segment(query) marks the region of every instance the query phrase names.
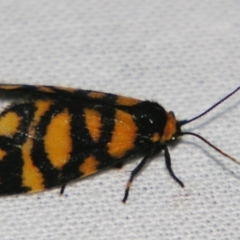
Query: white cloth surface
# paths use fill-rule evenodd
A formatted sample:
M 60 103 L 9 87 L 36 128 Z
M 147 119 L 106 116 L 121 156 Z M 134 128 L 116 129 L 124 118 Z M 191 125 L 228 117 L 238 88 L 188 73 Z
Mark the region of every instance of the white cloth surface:
M 168 110 L 174 111 L 178 119 L 188 119 L 202 112 L 239 85 L 240 81 L 240 5 L 238 1 L 189 1 L 185 0 L 175 1 L 135 1 L 96 0 L 80 1 L 47 0 L 33 1 L 0 0 L 0 83 L 9 83 L 57 85 L 87 89 L 91 89 L 158 101 Z M 191 136 L 185 136 L 182 141 L 170 150 L 172 165 L 176 175 L 183 181 L 186 187 L 182 189 L 173 181 L 167 172 L 162 154 L 154 159 L 134 181 L 126 204 L 121 203 L 125 186 L 131 170 L 136 166 L 140 158 L 126 165 L 120 170 L 110 170 L 67 186 L 63 196 L 59 196 L 59 188 L 37 194 L 0 197 L 0 240 L 21 239 L 89 239 L 133 240 L 150 239 L 174 240 L 201 239 L 240 239 L 240 167 Z M 240 99 L 240 92 L 200 120 L 185 126 L 184 129 L 197 132 L 236 158 L 240 159 Z

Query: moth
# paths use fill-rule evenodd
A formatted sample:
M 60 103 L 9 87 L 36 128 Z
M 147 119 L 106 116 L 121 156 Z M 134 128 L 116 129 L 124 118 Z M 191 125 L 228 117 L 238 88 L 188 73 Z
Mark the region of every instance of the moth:
M 175 117 L 173 112 L 166 111 L 160 104 L 150 101 L 143 101 L 129 97 L 94 91 L 59 87 L 49 86 L 11 85 L 0 84 L 0 92 L 11 93 L 18 92 L 22 97 L 14 102 L 0 113 L 0 195 L 7 195 L 31 192 L 38 192 L 61 185 L 62 194 L 67 183 L 78 178 L 82 178 L 105 169 L 114 168 L 119 168 L 130 158 L 141 155 L 142 159 L 135 169 L 131 173 L 130 178 L 127 184 L 124 197 L 122 201 L 126 203 L 130 187 L 135 177 L 147 162 L 163 150 L 167 169 L 171 177 L 183 188 L 184 184 L 176 177 L 171 166 L 171 160 L 167 144 L 178 140 L 182 135 L 192 135 L 200 139 L 225 156 L 239 164 L 237 160 L 220 150 L 198 134 L 181 130 L 182 126 L 187 124 L 201 117 L 238 91 L 239 87 L 201 114 L 192 119 L 179 121 Z

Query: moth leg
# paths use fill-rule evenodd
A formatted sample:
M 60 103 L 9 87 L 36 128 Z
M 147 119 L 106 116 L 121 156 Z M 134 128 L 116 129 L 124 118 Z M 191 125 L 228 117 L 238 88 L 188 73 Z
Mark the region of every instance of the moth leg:
M 183 189 L 184 185 L 175 175 L 171 167 L 171 159 L 167 146 L 165 146 L 164 150 L 165 160 L 166 166 L 168 170 L 171 177 L 172 177 Z
M 64 184 L 61 186 L 60 195 L 62 195 L 63 194 L 66 186 L 66 184 Z
M 113 168 L 120 169 L 123 167 L 123 163 L 121 162 L 117 163 L 113 166 L 115 167 Z
M 123 198 L 122 202 L 125 203 L 128 197 L 130 188 L 133 181 L 135 177 L 141 170 L 149 159 L 151 157 L 152 157 L 156 149 L 154 148 L 152 149 L 151 149 L 137 166 L 132 172 L 126 186 L 124 198 Z

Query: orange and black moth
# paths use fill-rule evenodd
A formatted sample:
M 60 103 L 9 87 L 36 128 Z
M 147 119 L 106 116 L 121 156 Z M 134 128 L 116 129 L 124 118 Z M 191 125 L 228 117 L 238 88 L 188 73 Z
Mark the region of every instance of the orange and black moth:
M 18 92 L 20 96 L 0 114 L 0 195 L 8 195 L 29 192 L 36 192 L 55 187 L 60 185 L 62 194 L 67 183 L 78 178 L 82 178 L 108 168 L 119 168 L 130 158 L 141 155 L 144 157 L 131 174 L 125 192 L 123 203 L 127 200 L 130 186 L 134 178 L 148 161 L 160 152 L 164 152 L 166 166 L 172 178 L 183 188 L 183 183 L 176 177 L 171 167 L 171 160 L 167 146 L 171 142 L 175 141 L 184 134 L 190 134 L 200 138 L 221 153 L 235 161 L 236 160 L 224 153 L 195 133 L 181 131 L 181 126 L 207 113 L 227 98 L 239 90 L 238 88 L 202 114 L 192 120 L 177 121 L 173 113 L 167 111 L 156 102 L 144 101 L 107 93 L 76 89 L 48 86 L 14 85 L 8 85 L 0 84 L 0 92 L 11 93 Z

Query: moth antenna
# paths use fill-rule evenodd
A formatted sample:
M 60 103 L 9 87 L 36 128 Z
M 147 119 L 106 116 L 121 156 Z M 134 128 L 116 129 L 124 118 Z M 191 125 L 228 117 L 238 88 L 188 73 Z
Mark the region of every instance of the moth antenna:
M 220 104 L 226 100 L 234 94 L 239 90 L 240 90 L 240 86 L 237 88 L 222 99 L 213 105 L 208 109 L 197 116 L 189 120 L 187 120 L 179 121 L 179 125 L 182 126 L 196 120 L 196 119 L 200 118 L 212 110 Z M 240 162 L 236 159 L 224 152 L 211 143 L 207 140 L 201 136 L 195 133 L 191 132 L 180 132 L 180 135 L 191 135 L 196 137 L 200 139 L 208 145 L 224 156 L 228 158 L 234 162 L 238 164 L 240 164 Z
M 220 104 L 226 100 L 234 94 L 239 90 L 240 90 L 240 86 L 238 87 L 233 91 L 222 99 L 213 105 L 208 109 L 199 115 L 189 120 L 187 120 L 179 121 L 180 126 L 182 126 L 196 120 L 196 119 L 200 118 L 212 110 Z
M 214 149 L 224 156 L 228 158 L 234 162 L 238 164 L 240 164 L 240 162 L 236 159 L 224 152 L 211 143 L 207 140 L 201 136 L 195 133 L 191 132 L 182 132 L 181 135 L 192 135 L 200 139 Z

